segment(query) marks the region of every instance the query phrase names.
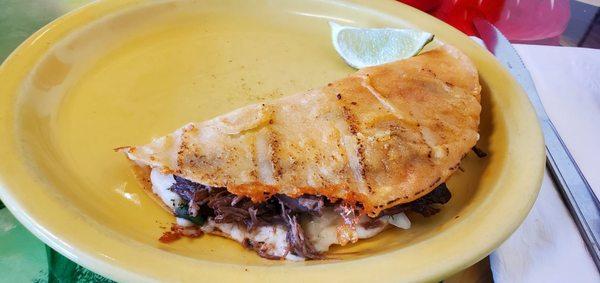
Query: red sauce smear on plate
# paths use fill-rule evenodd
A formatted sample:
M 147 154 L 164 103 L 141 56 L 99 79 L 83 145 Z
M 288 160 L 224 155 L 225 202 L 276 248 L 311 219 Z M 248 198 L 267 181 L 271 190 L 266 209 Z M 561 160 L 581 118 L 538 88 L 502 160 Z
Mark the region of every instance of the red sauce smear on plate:
M 195 227 L 183 227 L 176 224 L 172 224 L 170 231 L 166 231 L 158 240 L 162 243 L 171 243 L 183 237 L 194 238 L 200 237 L 203 233 L 201 230 Z

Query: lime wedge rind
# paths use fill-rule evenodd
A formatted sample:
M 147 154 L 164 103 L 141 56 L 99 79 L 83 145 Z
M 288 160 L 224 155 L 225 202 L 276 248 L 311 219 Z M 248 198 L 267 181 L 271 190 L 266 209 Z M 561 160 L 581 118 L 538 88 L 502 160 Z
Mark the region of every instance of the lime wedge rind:
M 419 53 L 427 44 L 433 40 L 433 34 L 426 32 L 409 29 L 377 28 L 360 28 L 341 25 L 334 22 L 330 22 L 333 44 L 335 49 L 348 65 L 358 69 L 371 66 L 379 65 L 402 59 L 409 58 Z

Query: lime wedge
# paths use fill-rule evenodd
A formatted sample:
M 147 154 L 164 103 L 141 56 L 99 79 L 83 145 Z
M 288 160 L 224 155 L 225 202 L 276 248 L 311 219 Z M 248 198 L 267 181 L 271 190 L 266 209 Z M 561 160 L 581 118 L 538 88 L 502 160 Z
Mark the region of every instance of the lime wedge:
M 426 32 L 408 29 L 376 28 L 359 28 L 348 26 L 344 26 L 330 21 L 333 43 L 334 47 L 341 57 L 351 66 L 358 69 L 371 66 L 379 65 L 402 59 L 411 57 L 419 53 L 425 45 L 433 40 L 433 34 Z

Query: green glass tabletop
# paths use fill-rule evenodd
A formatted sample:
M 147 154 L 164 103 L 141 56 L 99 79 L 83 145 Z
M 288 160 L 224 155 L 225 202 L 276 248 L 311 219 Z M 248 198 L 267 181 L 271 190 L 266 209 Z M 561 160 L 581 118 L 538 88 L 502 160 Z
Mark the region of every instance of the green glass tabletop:
M 0 282 L 113 282 L 78 265 L 56 252 L 46 246 L 22 226 L 12 215 L 6 208 L 0 209 L 0 275 L 1 273 Z
M 0 274 L 4 274 L 0 281 L 7 282 L 43 282 L 48 281 L 48 269 L 45 245 L 36 238 L 23 227 L 10 213 L 7 208 L 0 209 Z
M 0 200 L 0 282 L 113 282 L 78 265 L 46 246 L 21 225 L 13 216 Z M 23 41 L 34 32 L 49 22 L 71 10 L 78 8 L 91 0 L 0 0 L 0 63 Z

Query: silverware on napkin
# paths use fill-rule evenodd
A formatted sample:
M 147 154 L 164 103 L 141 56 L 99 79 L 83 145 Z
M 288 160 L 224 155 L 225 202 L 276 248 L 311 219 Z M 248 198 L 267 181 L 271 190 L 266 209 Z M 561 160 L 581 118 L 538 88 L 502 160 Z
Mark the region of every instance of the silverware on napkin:
M 487 48 L 509 71 L 524 89 L 538 116 L 545 140 L 547 156 L 547 166 L 571 214 L 574 219 L 585 242 L 589 252 L 597 267 L 600 271 L 600 203 L 591 188 L 545 111 L 531 77 L 521 59 L 506 37 L 492 24 L 484 19 L 478 18 L 473 21 L 475 27 Z

